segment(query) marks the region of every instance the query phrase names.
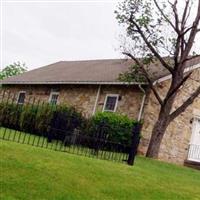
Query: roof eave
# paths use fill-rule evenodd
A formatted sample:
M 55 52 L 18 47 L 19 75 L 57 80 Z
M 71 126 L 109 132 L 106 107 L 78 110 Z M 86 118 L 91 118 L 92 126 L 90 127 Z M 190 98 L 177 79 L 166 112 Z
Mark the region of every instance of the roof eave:
M 35 85 L 67 85 L 72 84 L 89 85 L 87 84 L 94 85 L 147 85 L 147 83 L 143 82 L 112 82 L 106 81 L 108 82 L 98 81 L 94 82 L 94 81 L 63 81 L 42 81 L 38 82 L 30 81 L 7 81 L 0 84 L 5 85 L 28 85 L 26 84 Z
M 154 85 L 158 83 L 160 83 L 164 81 L 168 80 L 172 78 L 172 75 L 170 74 L 168 75 L 167 75 L 158 79 L 153 82 L 153 86 Z M 189 67 L 187 67 L 184 71 L 184 73 L 186 73 L 196 69 L 200 68 L 200 63 L 197 64 Z

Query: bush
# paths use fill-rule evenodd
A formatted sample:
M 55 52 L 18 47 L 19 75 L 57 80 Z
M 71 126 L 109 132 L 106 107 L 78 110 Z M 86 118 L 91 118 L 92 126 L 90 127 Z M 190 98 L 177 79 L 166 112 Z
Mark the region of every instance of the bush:
M 66 136 L 71 136 L 75 128 L 76 129 L 82 129 L 83 126 L 84 128 L 85 120 L 82 116 L 81 113 L 77 112 L 73 107 L 65 106 L 67 105 L 61 105 L 63 106 L 59 106 L 53 113 L 50 124 L 50 130 L 48 134 L 48 140 L 50 141 L 53 139 L 58 139 L 64 141 L 66 138 Z
M 24 105 L 4 103 L 0 103 L 0 125 L 6 127 L 25 132 L 37 135 L 41 135 L 48 138 L 49 142 L 55 139 L 66 141 L 67 136 L 71 136 L 75 129 L 80 130 L 80 133 L 84 135 L 106 140 L 121 144 L 130 145 L 132 128 L 137 122 L 128 118 L 127 116 L 109 112 L 100 112 L 88 119 L 84 118 L 81 113 L 77 112 L 75 108 L 65 105 L 51 105 L 47 103 L 39 105 L 30 105 L 28 104 Z M 81 137 L 82 145 L 93 147 L 90 145 L 94 145 L 94 141 L 86 137 L 85 138 Z
M 22 106 L 21 105 L 13 104 L 7 104 L 2 102 L 1 104 L 0 102 L 0 125 L 6 127 L 15 129 L 19 129 L 19 121 L 22 110 Z
M 127 116 L 109 112 L 99 112 L 91 118 L 89 123 L 88 130 L 89 134 L 97 137 L 102 138 L 118 143 L 129 145 L 131 140 L 131 132 L 133 127 L 137 122 L 128 118 Z
M 36 105 L 24 105 L 4 103 L 0 103 L 0 125 L 6 127 L 29 133 L 38 135 L 42 135 L 46 137 L 50 137 L 52 139 L 59 139 L 63 140 L 65 137 L 65 135 L 73 132 L 75 128 L 81 129 L 85 121 L 81 114 L 82 113 L 77 112 L 74 108 L 66 105 L 59 105 L 57 106 L 48 104 Z

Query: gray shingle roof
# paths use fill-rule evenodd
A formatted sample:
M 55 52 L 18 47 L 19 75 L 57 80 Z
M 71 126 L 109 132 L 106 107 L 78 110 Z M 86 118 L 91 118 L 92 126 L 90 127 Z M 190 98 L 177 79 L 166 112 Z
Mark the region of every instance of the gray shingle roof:
M 68 84 L 72 83 L 87 84 L 126 84 L 118 81 L 119 74 L 128 71 L 129 67 L 133 64 L 133 61 L 129 59 L 111 59 L 107 60 L 100 60 L 78 61 L 62 61 L 55 63 L 39 68 L 26 72 L 20 75 L 14 76 L 3 80 L 1 84 Z M 164 76 L 168 75 L 168 71 L 156 64 L 153 64 L 149 69 L 151 76 L 152 80 L 156 80 Z M 187 66 L 191 66 L 200 63 L 200 57 L 198 57 L 188 62 Z

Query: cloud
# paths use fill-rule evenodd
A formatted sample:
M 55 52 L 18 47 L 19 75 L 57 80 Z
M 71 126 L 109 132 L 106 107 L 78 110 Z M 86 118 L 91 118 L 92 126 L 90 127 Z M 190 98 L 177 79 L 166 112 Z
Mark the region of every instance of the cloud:
M 42 66 L 52 62 L 56 62 L 60 60 L 74 60 L 87 59 L 110 58 L 117 58 L 121 55 L 115 49 L 118 45 L 118 41 L 116 37 L 118 30 L 117 22 L 115 19 L 114 10 L 116 7 L 116 3 L 102 3 L 24 3 L 3 3 L 3 66 L 7 65 L 17 60 L 25 62 L 29 68 L 33 68 Z

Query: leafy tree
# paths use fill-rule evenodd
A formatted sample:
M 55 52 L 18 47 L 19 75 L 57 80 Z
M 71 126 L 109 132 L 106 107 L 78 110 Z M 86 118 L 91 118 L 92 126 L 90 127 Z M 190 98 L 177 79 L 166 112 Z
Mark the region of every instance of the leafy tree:
M 200 93 L 200 87 L 199 80 L 192 80 L 197 82 L 198 86 L 187 98 L 184 103 L 177 108 L 174 108 L 173 105 L 179 92 L 179 89 L 184 88 L 185 83 L 190 79 L 193 72 L 184 73 L 187 62 L 197 56 L 191 53 L 196 36 L 200 31 L 199 23 L 200 19 L 200 1 L 184 0 L 165 0 L 161 1 L 155 0 L 124 0 L 115 12 L 118 22 L 126 29 L 126 33 L 123 37 L 123 43 L 121 47 L 123 54 L 132 59 L 144 76 L 159 103 L 160 107 L 158 118 L 153 129 L 147 153 L 147 157 L 157 158 L 161 142 L 164 135 L 169 124 L 178 116 L 197 98 Z M 169 89 L 164 97 L 161 96 L 156 86 L 151 79 L 148 69 L 156 62 L 160 64 L 162 68 L 168 71 L 172 76 Z M 129 82 L 131 75 L 129 74 L 125 74 Z M 131 71 L 132 75 L 134 78 L 134 75 Z
M 16 75 L 23 73 L 27 71 L 27 66 L 26 68 L 25 63 L 15 62 L 14 63 L 7 66 L 1 71 L 0 72 L 0 80 Z

